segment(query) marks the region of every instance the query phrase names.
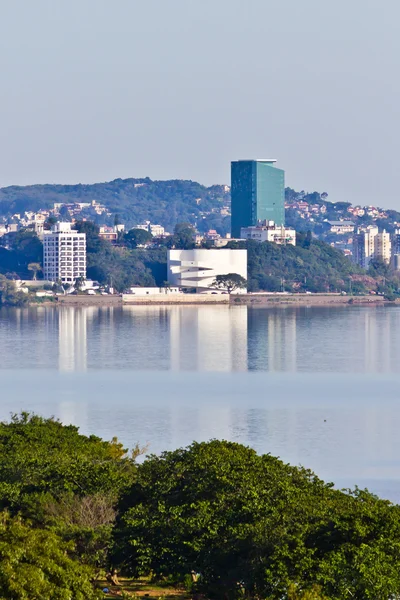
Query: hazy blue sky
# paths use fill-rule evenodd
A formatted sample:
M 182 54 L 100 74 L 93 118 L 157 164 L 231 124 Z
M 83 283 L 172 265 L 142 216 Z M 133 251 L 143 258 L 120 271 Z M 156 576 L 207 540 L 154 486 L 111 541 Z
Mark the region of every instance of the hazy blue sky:
M 44 182 L 69 183 L 103 181 L 119 177 L 183 178 L 197 180 L 205 184 L 230 182 L 230 159 L 274 156 L 286 171 L 286 184 L 297 189 L 327 191 L 330 198 L 400 208 L 399 178 L 400 90 L 400 1 L 394 0 L 165 0 L 0 0 L 0 186 Z

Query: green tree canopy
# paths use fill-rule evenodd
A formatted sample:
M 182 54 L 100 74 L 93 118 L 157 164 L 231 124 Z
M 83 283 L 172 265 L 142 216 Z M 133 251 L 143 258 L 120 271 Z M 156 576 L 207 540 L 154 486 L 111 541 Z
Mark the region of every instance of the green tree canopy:
M 2 275 L 0 275 L 0 306 L 22 306 L 27 303 L 28 298 L 24 292 L 18 291 L 15 282 L 12 280 L 8 279 Z
M 247 282 L 245 278 L 236 273 L 231 273 L 224 275 L 217 275 L 212 285 L 213 288 L 217 289 L 226 290 L 229 294 L 234 291 L 240 289 L 245 289 L 247 286 Z
M 342 252 L 321 241 L 312 239 L 310 232 L 299 236 L 299 246 L 281 245 L 268 242 L 259 242 L 252 240 L 240 242 L 232 242 L 228 243 L 228 248 L 247 248 L 248 254 L 248 291 L 276 291 L 276 280 L 284 281 L 284 289 L 288 291 L 339 292 L 348 289 L 349 276 L 365 274 L 365 271 L 351 262 Z
M 194 237 L 195 233 L 194 227 L 189 223 L 177 223 L 175 226 L 173 235 L 169 241 L 169 245 L 181 249 L 191 249 L 195 247 Z
M 135 462 L 116 439 L 110 442 L 106 442 L 94 436 L 82 436 L 74 425 L 64 426 L 58 421 L 24 413 L 13 417 L 10 423 L 0 423 L 0 509 L 6 509 L 12 514 L 20 514 L 32 520 L 36 526 L 50 528 L 65 540 L 73 542 L 76 556 L 85 563 L 97 567 L 104 567 L 107 563 L 112 529 L 116 514 L 115 506 L 120 494 L 131 485 L 135 475 Z
M 130 230 L 124 235 L 123 240 L 126 245 L 131 248 L 136 248 L 139 246 L 143 246 L 152 240 L 152 236 L 150 232 L 142 229 L 135 228 Z
M 386 600 L 400 593 L 400 576 L 397 567 L 400 557 L 399 508 L 379 500 L 366 492 L 343 493 L 324 483 L 308 470 L 292 467 L 269 455 L 258 456 L 252 449 L 229 442 L 212 441 L 208 443 L 195 443 L 187 448 L 151 457 L 139 466 L 137 480 L 120 505 L 120 517 L 116 533 L 115 559 L 129 572 L 139 574 L 151 573 L 182 579 L 191 572 L 200 574 L 197 587 L 210 597 L 287 599 L 292 598 L 349 598 Z
M 36 233 L 33 229 L 25 228 L 18 231 L 9 233 L 1 238 L 3 245 L 7 245 L 9 248 L 25 258 L 26 263 L 35 262 L 41 262 L 43 257 L 43 246 Z
M 28 264 L 28 270 L 32 272 L 33 274 L 33 280 L 36 280 L 37 276 L 37 273 L 42 270 L 41 264 L 38 262 L 33 262 Z
M 57 498 L 60 494 L 69 493 L 85 496 L 98 493 L 117 493 L 131 483 L 134 475 L 134 464 L 118 441 L 106 442 L 95 436 L 85 436 L 79 433 L 78 428 L 72 425 L 65 426 L 53 419 L 47 419 L 26 413 L 13 416 L 10 423 L 0 422 L 0 508 L 7 508 L 13 512 L 24 511 L 31 516 L 30 509 L 34 498 L 40 501 L 44 493 Z
M 98 591 L 94 589 L 91 580 L 94 574 L 92 569 L 81 564 L 69 555 L 73 548 L 72 544 L 67 544 L 51 531 L 36 529 L 29 523 L 24 523 L 19 517 L 12 518 L 4 511 L 0 516 L 0 598 L 10 600 L 32 600 L 41 598 L 55 600 L 94 600 L 101 597 Z

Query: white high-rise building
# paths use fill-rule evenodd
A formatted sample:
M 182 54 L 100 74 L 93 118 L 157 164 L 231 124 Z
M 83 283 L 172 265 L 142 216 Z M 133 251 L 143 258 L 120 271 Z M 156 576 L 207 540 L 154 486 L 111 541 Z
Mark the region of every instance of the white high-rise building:
M 364 268 L 367 269 L 371 260 L 375 255 L 375 240 L 378 233 L 378 227 L 369 226 L 363 229 L 359 228 L 353 237 L 353 259 L 355 263 Z
M 392 247 L 390 234 L 384 230 L 383 232 L 377 234 L 375 241 L 375 257 L 380 259 L 387 263 L 389 263 L 391 259 L 391 249 Z
M 59 222 L 52 228 L 51 232 L 45 234 L 43 240 L 44 256 L 43 265 L 44 279 L 51 281 L 60 281 L 65 284 L 73 284 L 77 278 L 82 277 L 86 278 L 86 234 L 78 232 L 72 229 L 70 223 Z
M 353 237 L 353 258 L 354 262 L 364 268 L 368 268 L 371 259 L 378 258 L 387 263 L 390 263 L 392 252 L 392 244 L 390 234 L 385 231 L 385 230 L 379 234 L 378 227 L 369 226 L 366 228 L 359 228 Z

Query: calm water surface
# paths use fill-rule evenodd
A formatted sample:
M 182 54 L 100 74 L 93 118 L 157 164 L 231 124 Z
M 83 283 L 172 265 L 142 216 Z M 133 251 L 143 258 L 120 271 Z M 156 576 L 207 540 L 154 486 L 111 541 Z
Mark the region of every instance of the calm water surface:
M 215 437 L 235 440 L 252 446 L 261 452 L 270 452 L 293 464 L 303 464 L 339 486 L 364 487 L 400 503 L 400 307 L 321 307 L 248 309 L 244 307 L 207 306 L 189 307 L 143 307 L 0 309 L 0 418 L 7 419 L 12 411 L 29 410 L 59 417 L 63 422 L 76 424 L 86 433 L 93 433 L 109 439 L 116 435 L 128 446 L 147 443 L 152 453 Z

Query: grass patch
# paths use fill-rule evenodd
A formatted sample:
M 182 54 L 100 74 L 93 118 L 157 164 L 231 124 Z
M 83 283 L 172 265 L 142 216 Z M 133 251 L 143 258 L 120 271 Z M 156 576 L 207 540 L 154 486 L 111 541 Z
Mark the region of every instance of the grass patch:
M 183 589 L 174 588 L 169 584 L 158 582 L 155 583 L 143 578 L 139 579 L 129 579 L 119 578 L 120 586 L 109 585 L 106 580 L 100 580 L 99 585 L 101 589 L 108 588 L 110 592 L 104 594 L 104 598 L 143 598 L 149 600 L 158 600 L 161 598 L 164 600 L 187 600 L 193 597 Z

